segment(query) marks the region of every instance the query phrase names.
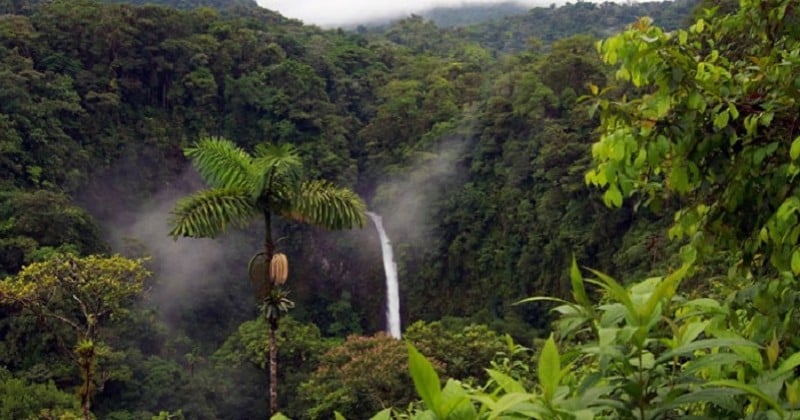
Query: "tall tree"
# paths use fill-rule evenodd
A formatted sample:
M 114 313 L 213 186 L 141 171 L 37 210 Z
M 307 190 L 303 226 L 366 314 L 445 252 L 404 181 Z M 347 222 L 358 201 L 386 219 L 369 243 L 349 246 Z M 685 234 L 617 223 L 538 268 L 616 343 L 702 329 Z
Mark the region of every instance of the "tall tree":
M 82 382 L 78 391 L 83 418 L 91 420 L 91 400 L 104 376 L 98 372 L 98 362 L 111 354 L 111 349 L 102 339 L 101 328 L 110 322 L 121 319 L 140 295 L 149 272 L 144 268 L 142 260 L 130 260 L 117 255 L 111 257 L 91 256 L 81 258 L 65 255 L 27 266 L 17 275 L 0 282 L 0 302 L 20 309 L 22 316 L 33 316 L 39 319 L 53 321 L 66 329 L 52 328 L 58 339 L 74 344 L 71 356 L 79 369 Z
M 264 217 L 264 241 L 263 262 L 271 262 L 276 252 L 271 230 L 273 217 L 277 216 L 287 220 L 305 223 L 329 229 L 346 229 L 363 226 L 366 220 L 364 203 L 352 190 L 335 187 L 325 180 L 301 180 L 302 163 L 294 147 L 288 144 L 259 144 L 251 155 L 228 140 L 220 138 L 204 138 L 194 146 L 185 150 L 186 156 L 192 159 L 194 166 L 210 187 L 180 200 L 173 211 L 171 236 L 213 237 L 225 231 L 228 226 L 243 226 L 256 217 Z M 255 293 L 270 323 L 270 412 L 277 413 L 277 347 L 275 337 L 279 315 L 290 306 L 281 285 L 284 275 L 270 276 L 270 269 L 264 269 L 260 279 L 254 279 Z

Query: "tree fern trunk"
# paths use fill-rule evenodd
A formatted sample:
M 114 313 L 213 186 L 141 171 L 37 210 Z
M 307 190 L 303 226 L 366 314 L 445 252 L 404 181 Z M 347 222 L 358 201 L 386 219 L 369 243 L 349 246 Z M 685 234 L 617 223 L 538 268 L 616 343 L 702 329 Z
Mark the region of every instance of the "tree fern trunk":
M 277 344 L 275 334 L 278 326 L 276 320 L 270 320 L 269 355 L 269 399 L 270 415 L 276 414 L 278 410 L 277 383 Z M 265 260 L 266 268 L 264 271 L 267 293 L 271 293 L 273 285 L 272 281 L 269 277 L 269 265 L 274 253 L 274 245 L 271 232 L 271 215 L 269 211 L 264 211 L 265 227 Z
M 270 410 L 271 415 L 275 415 L 278 411 L 277 390 L 277 352 L 276 331 L 278 327 L 278 321 L 273 319 L 270 323 L 269 356 L 270 373 L 269 386 Z

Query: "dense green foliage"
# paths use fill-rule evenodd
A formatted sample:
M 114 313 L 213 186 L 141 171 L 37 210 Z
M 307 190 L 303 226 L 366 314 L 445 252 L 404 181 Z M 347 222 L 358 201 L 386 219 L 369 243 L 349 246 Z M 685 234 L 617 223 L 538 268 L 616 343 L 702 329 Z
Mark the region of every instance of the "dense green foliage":
M 627 96 L 590 84 L 595 109 L 601 112 L 600 140 L 593 145 L 594 166 L 586 175 L 586 182 L 605 188 L 604 201 L 615 208 L 632 199 L 641 207 L 674 214 L 670 237 L 685 244 L 680 251 L 680 265 L 663 276 L 650 277 L 626 287 L 608 275 L 590 269 L 595 278 L 585 280 L 575 262 L 570 270 L 572 301 L 553 298 L 530 298 L 528 302 L 559 301 L 555 332 L 541 349 L 537 365 L 538 390 L 528 391 L 523 384 L 499 371 L 490 371 L 489 393 L 450 380 L 444 390 L 432 369 L 414 348 L 409 350 L 410 370 L 425 410 L 410 411 L 411 418 L 491 418 L 520 415 L 538 419 L 573 418 L 793 418 L 800 406 L 797 372 L 800 365 L 800 347 L 792 332 L 798 328 L 796 275 L 800 268 L 794 255 L 797 244 L 794 182 L 800 146 L 794 127 L 798 108 L 792 74 L 797 71 L 800 43 L 794 22 L 799 15 L 792 1 L 743 1 L 739 9 L 721 17 L 708 9 L 689 29 L 666 33 L 645 18 L 627 30 L 598 44 L 605 62 L 617 65 L 616 79 L 632 83 Z M 587 293 L 586 283 L 597 286 L 603 298 L 601 304 L 594 304 Z M 684 295 L 677 290 L 689 278 L 703 286 Z M 559 355 L 555 337 L 569 350 Z
M 583 34 L 602 37 L 616 33 L 643 16 L 649 16 L 659 25 L 667 30 L 672 30 L 687 25 L 689 21 L 688 16 L 700 2 L 696 0 L 676 0 L 660 2 L 631 2 L 623 4 L 615 2 L 606 2 L 600 3 L 581 1 L 566 4 L 560 7 L 536 7 L 529 10 L 524 14 L 515 14 L 470 26 L 458 28 L 453 31 L 457 35 L 478 43 L 484 47 L 494 50 L 508 52 L 518 52 L 525 51 L 538 41 L 548 44 L 571 35 Z
M 523 14 L 527 11 L 527 7 L 515 2 L 505 2 L 503 3 L 474 3 L 476 4 L 465 3 L 459 6 L 444 7 L 442 6 L 436 7 L 420 12 L 423 17 L 432 21 L 441 27 L 461 26 L 481 23 L 485 21 L 497 19 L 512 15 Z
M 241 419 L 264 417 L 270 325 L 277 328 L 279 407 L 292 418 L 366 417 L 392 405 L 380 415 L 492 417 L 512 408 L 528 416 L 638 418 L 779 416 L 797 410 L 798 382 L 790 376 L 798 361 L 796 275 L 800 270 L 795 183 L 800 144 L 796 139 L 798 16 L 792 2 L 753 0 L 689 16 L 697 1 L 620 5 L 579 3 L 475 25 L 443 28 L 416 15 L 379 29 L 322 31 L 256 7 L 174 9 L 160 6 L 57 0 L 45 3 L 15 2 L 0 15 L 0 270 L 6 304 L 0 310 L 0 387 L 9 395 L 31 395 L 32 400 L 0 399 L 0 416 L 83 416 L 81 404 L 100 419 L 168 418 Z M 150 257 L 145 291 L 129 290 L 114 319 L 98 324 L 61 285 L 51 294 L 39 294 L 39 316 L 4 290 L 32 280 L 30 273 L 88 260 L 103 266 L 108 251 Z M 353 190 L 383 218 L 396 251 L 406 338 L 417 351 L 383 334 L 384 275 L 377 238 L 372 229 L 332 234 L 290 220 L 348 228 L 333 212 L 314 212 L 332 184 Z M 267 236 L 290 260 L 293 313 L 278 326 L 259 316 L 248 280 L 247 258 L 265 247 L 265 225 L 245 223 L 265 210 L 286 219 L 268 221 Z M 199 189 L 201 176 L 212 187 L 179 204 L 174 236 L 211 236 L 227 229 L 230 235 L 214 241 L 165 241 L 173 200 Z M 293 169 L 280 173 L 280 188 L 264 190 L 269 143 L 311 182 L 303 185 Z M 545 303 L 514 304 L 533 294 L 564 298 L 554 318 Z M 228 166 L 200 150 L 205 142 L 215 143 Z M 91 275 L 90 284 L 115 284 L 126 276 Z M 584 281 L 572 260 L 601 271 Z M 42 288 L 68 275 L 39 276 Z M 56 312 L 72 323 L 46 321 Z M 116 293 L 105 289 L 90 293 L 95 298 Z

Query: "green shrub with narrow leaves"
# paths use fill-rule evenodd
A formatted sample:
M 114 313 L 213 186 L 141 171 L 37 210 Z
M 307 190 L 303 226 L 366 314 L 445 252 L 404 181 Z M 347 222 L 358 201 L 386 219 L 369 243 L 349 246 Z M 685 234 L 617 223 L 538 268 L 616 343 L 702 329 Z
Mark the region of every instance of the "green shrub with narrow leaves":
M 571 271 L 574 302 L 551 298 L 530 298 L 529 302 L 556 301 L 561 304 L 554 309 L 560 315 L 554 332 L 539 351 L 536 373 L 537 385 L 530 390 L 519 381 L 497 370 L 486 370 L 491 378 L 483 388 L 470 388 L 455 380 L 449 380 L 443 389 L 431 364 L 409 344 L 409 367 L 418 394 L 424 403 L 424 409 L 401 415 L 416 419 L 481 419 L 498 418 L 575 419 L 610 418 L 664 419 L 688 416 L 698 418 L 789 418 L 800 413 L 800 382 L 794 372 L 800 364 L 800 353 L 784 348 L 776 337 L 766 342 L 755 341 L 737 329 L 733 320 L 738 316 L 717 300 L 709 298 L 691 299 L 678 292 L 678 285 L 692 272 L 691 262 L 665 276 L 649 278 L 626 287 L 603 273 L 592 271 L 596 278 L 584 279 L 575 263 Z M 591 302 L 586 291 L 587 283 L 598 287 L 602 298 L 600 303 Z

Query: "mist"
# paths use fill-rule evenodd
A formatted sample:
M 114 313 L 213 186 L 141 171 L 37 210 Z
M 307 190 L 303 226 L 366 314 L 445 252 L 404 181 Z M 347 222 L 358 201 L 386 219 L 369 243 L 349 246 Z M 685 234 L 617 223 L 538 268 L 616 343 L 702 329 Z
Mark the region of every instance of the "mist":
M 423 243 L 429 242 L 432 229 L 440 223 L 434 211 L 434 202 L 441 200 L 442 195 L 452 192 L 452 188 L 460 184 L 459 179 L 464 175 L 459 167 L 467 141 L 462 134 L 443 137 L 433 150 L 418 155 L 411 166 L 401 175 L 395 176 L 382 182 L 378 188 L 373 203 L 374 210 L 383 216 L 391 237 L 396 236 L 398 240 L 418 246 Z
M 564 4 L 565 0 L 520 0 L 516 1 L 500 0 L 467 1 L 463 0 L 408 0 L 400 2 L 395 2 L 368 0 L 257 0 L 260 6 L 268 9 L 277 11 L 284 16 L 301 20 L 307 24 L 314 24 L 325 27 L 333 27 L 341 25 L 350 25 L 388 19 L 397 18 L 414 13 L 419 13 L 437 7 L 451 7 L 463 5 L 486 4 L 497 3 L 497 4 L 513 2 L 530 7 L 540 6 L 545 7 L 551 4 Z
M 170 213 L 178 199 L 205 187 L 195 170 L 187 166 L 183 172 L 153 194 L 145 202 L 126 203 L 110 198 L 119 194 L 118 187 L 131 181 L 124 175 L 110 177 L 105 185 L 92 185 L 95 195 L 107 198 L 101 202 L 85 203 L 90 212 L 98 215 L 105 232 L 106 239 L 115 251 L 129 257 L 148 257 L 147 266 L 154 275 L 145 299 L 158 309 L 163 321 L 174 327 L 185 322 L 174 317 L 196 309 L 207 311 L 209 306 L 222 311 L 222 307 L 240 299 L 234 297 L 249 294 L 250 285 L 245 269 L 251 248 L 248 240 L 236 232 L 226 233 L 215 239 L 173 238 L 168 236 Z M 228 319 L 231 323 L 246 319 L 256 306 L 252 305 L 244 308 L 234 308 Z

